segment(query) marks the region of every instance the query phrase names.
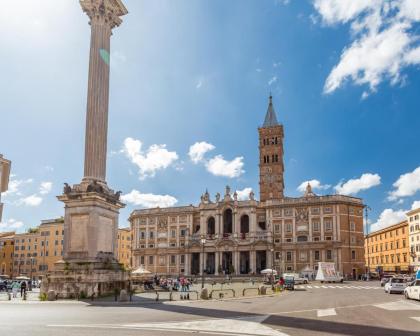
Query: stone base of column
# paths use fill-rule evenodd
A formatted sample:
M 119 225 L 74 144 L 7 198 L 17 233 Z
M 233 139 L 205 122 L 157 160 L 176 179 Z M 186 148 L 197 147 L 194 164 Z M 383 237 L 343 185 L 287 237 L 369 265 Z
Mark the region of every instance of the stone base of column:
M 67 184 L 64 190 L 64 194 L 57 198 L 65 204 L 64 231 L 64 260 L 68 262 L 103 262 L 104 259 L 115 260 L 114 254 L 117 250 L 117 238 L 119 210 L 125 206 L 119 199 L 120 193 L 114 193 L 114 191 L 100 184 L 96 180 L 88 184 L 83 182 L 70 188 Z
M 123 265 L 111 260 L 101 262 L 72 262 L 60 261 L 55 264 L 55 270 L 44 276 L 41 283 L 41 293 L 48 294 L 49 291 L 54 291 L 56 298 L 65 299 L 79 299 L 111 295 L 116 291 L 120 292 L 121 289 L 128 289 L 129 283 L 129 273 L 123 269 Z

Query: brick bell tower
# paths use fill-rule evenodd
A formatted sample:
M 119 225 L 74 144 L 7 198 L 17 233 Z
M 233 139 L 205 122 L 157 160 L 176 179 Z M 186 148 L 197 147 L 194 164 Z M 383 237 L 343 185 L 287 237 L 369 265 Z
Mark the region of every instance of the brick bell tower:
M 284 173 L 283 154 L 283 137 L 284 139 L 283 125 L 278 123 L 272 101 L 272 97 L 270 94 L 269 103 L 263 126 L 258 128 L 259 136 L 259 147 L 260 159 L 259 166 L 260 178 L 259 182 L 260 188 L 260 201 L 265 201 L 271 199 L 280 199 L 284 197 L 284 181 L 283 177 Z

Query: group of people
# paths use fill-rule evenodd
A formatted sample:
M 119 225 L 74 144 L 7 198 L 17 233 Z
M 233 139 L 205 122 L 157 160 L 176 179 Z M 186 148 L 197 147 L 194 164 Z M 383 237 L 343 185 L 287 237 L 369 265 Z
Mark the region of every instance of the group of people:
M 158 277 L 156 274 L 153 279 L 153 281 L 155 285 L 160 287 L 163 289 L 171 291 L 172 290 L 178 291 L 185 292 L 189 291 L 192 284 L 192 280 L 184 277 L 170 278 Z
M 20 282 L 16 281 L 12 283 L 12 288 L 11 286 L 12 292 L 12 294 L 13 298 L 17 298 L 17 294 L 20 290 L 20 294 L 22 298 L 26 293 L 28 287 L 26 281 L 24 281 Z

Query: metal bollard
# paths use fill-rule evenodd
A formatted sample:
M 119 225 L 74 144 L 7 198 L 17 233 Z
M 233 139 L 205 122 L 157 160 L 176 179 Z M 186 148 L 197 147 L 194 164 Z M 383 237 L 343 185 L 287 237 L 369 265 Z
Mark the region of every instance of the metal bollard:
M 12 297 L 11 293 L 8 292 L 7 295 L 8 293 L 8 300 L 11 301 Z
M 159 301 L 159 294 L 156 290 L 156 300 L 154 301 Z

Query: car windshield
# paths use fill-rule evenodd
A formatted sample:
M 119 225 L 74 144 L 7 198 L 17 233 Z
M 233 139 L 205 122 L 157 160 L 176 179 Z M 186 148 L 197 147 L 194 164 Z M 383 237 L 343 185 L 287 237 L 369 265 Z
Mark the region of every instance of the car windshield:
M 404 279 L 400 278 L 395 278 L 390 282 L 395 283 L 404 283 Z

